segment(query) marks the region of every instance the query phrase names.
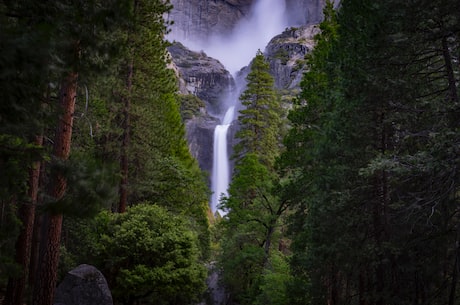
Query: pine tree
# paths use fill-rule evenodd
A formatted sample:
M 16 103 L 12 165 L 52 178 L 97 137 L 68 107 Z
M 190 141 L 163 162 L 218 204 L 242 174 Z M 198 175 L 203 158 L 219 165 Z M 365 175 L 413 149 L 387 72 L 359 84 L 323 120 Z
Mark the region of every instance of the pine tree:
M 295 277 L 294 287 L 309 286 L 305 294 L 292 289 L 293 303 L 347 304 L 354 302 L 361 304 L 451 303 L 455 301 L 456 283 L 457 248 L 453 247 L 458 223 L 452 216 L 458 209 L 458 197 L 451 192 L 458 188 L 455 174 L 446 168 L 455 168 L 456 158 L 437 149 L 444 146 L 444 152 L 450 151 L 457 141 L 456 124 L 447 113 L 452 113 L 451 103 L 444 103 L 456 99 L 451 80 L 454 67 L 449 65 L 458 47 L 455 37 L 458 26 L 458 17 L 425 0 L 403 5 L 397 1 L 371 2 L 373 1 L 343 1 L 336 18 L 331 5 L 326 6 L 325 21 L 321 24 L 322 34 L 318 36 L 317 45 L 309 61 L 311 69 L 304 77 L 301 94 L 295 109 L 290 114 L 292 128 L 286 140 L 287 152 L 283 157 L 285 171 L 292 180 L 285 190 L 295 202 L 295 215 L 291 229 L 294 236 L 292 265 Z M 458 5 L 446 0 L 442 8 L 458 9 Z M 446 265 L 450 272 L 441 274 Z M 443 48 L 447 39 L 449 48 Z
M 246 78 L 247 84 L 247 88 L 240 97 L 242 104 L 245 108 L 241 110 L 238 118 L 241 128 L 237 133 L 235 137 L 241 141 L 235 146 L 235 158 L 240 158 L 247 153 L 253 153 L 259 155 L 260 161 L 264 164 L 269 167 L 273 166 L 275 158 L 279 151 L 279 131 L 281 124 L 281 111 L 280 102 L 275 91 L 273 78 L 269 72 L 269 65 L 260 49 L 251 63 L 251 71 Z
M 240 97 L 242 104 L 247 107 L 240 111 L 239 122 L 241 127 L 236 136 L 240 141 L 235 148 L 236 154 L 236 164 L 234 174 L 229 189 L 229 197 L 224 199 L 222 203 L 224 209 L 229 211 L 223 223 L 224 229 L 224 240 L 222 244 L 222 255 L 220 259 L 224 272 L 224 281 L 228 286 L 235 300 L 244 304 L 248 304 L 255 301 L 261 293 L 260 288 L 266 284 L 262 275 L 266 272 L 275 271 L 271 269 L 271 257 L 276 255 L 276 244 L 280 224 L 280 220 L 287 208 L 287 202 L 278 200 L 275 189 L 278 183 L 278 177 L 275 170 L 275 159 L 278 155 L 280 149 L 279 136 L 279 129 L 281 125 L 281 109 L 273 83 L 273 78 L 269 73 L 269 66 L 262 53 L 258 51 L 251 65 L 251 71 L 247 77 L 247 88 Z

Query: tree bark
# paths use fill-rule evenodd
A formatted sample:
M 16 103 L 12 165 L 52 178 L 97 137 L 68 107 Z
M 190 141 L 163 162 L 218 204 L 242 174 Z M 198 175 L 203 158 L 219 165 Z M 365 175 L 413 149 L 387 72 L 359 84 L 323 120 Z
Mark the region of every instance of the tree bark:
M 40 255 L 40 264 L 37 278 L 39 278 L 38 285 L 35 285 L 33 303 L 35 305 L 52 305 L 53 301 L 57 277 L 57 271 L 59 260 L 59 251 L 63 217 L 62 213 L 49 213 L 45 215 L 46 219 L 44 230 L 45 234 L 43 241 L 43 246 Z M 78 73 L 74 72 L 70 72 L 62 82 L 59 100 L 62 111 L 57 130 L 53 150 L 53 155 L 56 159 L 63 160 L 68 159 L 70 152 L 73 123 L 73 116 L 75 108 L 75 104 L 77 87 Z M 51 176 L 49 193 L 50 197 L 59 200 L 64 196 L 67 186 L 67 182 L 62 172 L 55 171 Z
M 452 58 L 449 49 L 447 38 L 445 35 L 442 39 L 442 48 L 443 56 L 445 64 L 448 81 L 450 95 L 450 99 L 452 103 L 458 103 L 459 101 L 458 95 L 457 92 L 457 82 L 455 78 L 455 75 L 452 63 Z
M 9 278 L 4 304 L 5 305 L 22 305 L 28 274 L 30 259 L 33 230 L 34 225 L 35 209 L 38 195 L 38 191 L 41 161 L 34 161 L 29 171 L 28 192 L 29 202 L 21 204 L 18 214 L 22 223 L 22 227 L 16 243 L 16 258 L 15 256 L 16 263 L 22 267 L 21 275 L 17 278 Z M 41 146 L 43 143 L 43 136 L 36 136 L 33 144 Z
M 128 150 L 130 139 L 130 117 L 131 95 L 132 88 L 133 70 L 133 61 L 132 59 L 128 65 L 126 88 L 126 94 L 123 99 L 124 103 L 123 116 L 124 116 L 123 129 L 123 136 L 121 150 L 120 166 L 121 170 L 121 178 L 119 190 L 119 194 L 120 198 L 118 208 L 118 213 L 123 213 L 126 211 L 128 196 Z
M 39 213 L 35 213 L 33 232 L 31 247 L 31 254 L 29 268 L 29 274 L 28 278 L 29 282 L 29 287 L 33 288 L 36 282 L 35 280 L 37 276 L 38 271 L 39 259 L 39 252 L 41 241 L 42 236 L 41 231 L 43 220 L 43 214 Z M 46 163 L 42 161 L 40 168 L 39 189 L 41 186 L 41 182 L 44 181 Z M 38 200 L 36 205 L 40 205 L 40 201 Z

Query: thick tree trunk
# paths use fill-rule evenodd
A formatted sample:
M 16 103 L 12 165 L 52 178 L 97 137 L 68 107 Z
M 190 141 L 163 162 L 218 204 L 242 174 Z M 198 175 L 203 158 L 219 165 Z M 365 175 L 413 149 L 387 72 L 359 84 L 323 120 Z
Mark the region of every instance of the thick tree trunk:
M 22 271 L 20 277 L 16 278 L 10 278 L 8 282 L 7 291 L 3 305 L 22 305 L 27 279 L 29 267 L 33 229 L 34 225 L 35 209 L 38 195 L 38 191 L 41 161 L 35 161 L 32 165 L 29 171 L 28 196 L 31 201 L 20 205 L 19 212 L 19 218 L 23 224 L 16 245 L 16 263 L 22 267 Z M 43 143 L 43 136 L 36 136 L 34 144 L 41 146 Z
M 39 270 L 38 277 L 39 278 L 38 285 L 35 286 L 33 304 L 36 305 L 52 305 L 54 297 L 59 259 L 59 252 L 63 215 L 59 213 L 45 215 L 46 219 L 44 230 L 46 232 L 43 240 Z M 73 116 L 75 107 L 78 73 L 72 71 L 62 82 L 59 100 L 62 112 L 58 125 L 53 150 L 53 154 L 55 158 L 62 160 L 68 159 L 70 151 L 73 123 Z M 61 172 L 54 172 L 51 177 L 49 193 L 50 197 L 59 200 L 64 196 L 67 185 L 66 179 Z
M 128 196 L 128 150 L 130 139 L 130 117 L 131 95 L 132 88 L 133 70 L 133 60 L 128 64 L 126 91 L 127 92 L 123 99 L 124 101 L 124 105 L 123 114 L 124 118 L 123 127 L 123 136 L 121 150 L 120 166 L 121 170 L 121 178 L 119 190 L 119 194 L 120 198 L 118 208 L 118 213 L 123 213 L 126 211 Z

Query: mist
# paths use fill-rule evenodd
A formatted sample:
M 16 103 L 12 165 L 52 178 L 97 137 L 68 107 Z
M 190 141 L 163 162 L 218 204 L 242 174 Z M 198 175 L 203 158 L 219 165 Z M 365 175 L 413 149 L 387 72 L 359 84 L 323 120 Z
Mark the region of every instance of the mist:
M 250 14 L 239 22 L 231 32 L 231 34 L 224 36 L 218 35 L 210 37 L 206 42 L 197 43 L 190 41 L 182 41 L 186 46 L 193 50 L 199 51 L 203 51 L 209 56 L 218 59 L 226 68 L 229 72 L 233 75 L 242 68 L 248 65 L 259 48 L 262 52 L 272 37 L 283 32 L 287 25 L 285 1 L 275 0 L 258 0 L 252 8 Z

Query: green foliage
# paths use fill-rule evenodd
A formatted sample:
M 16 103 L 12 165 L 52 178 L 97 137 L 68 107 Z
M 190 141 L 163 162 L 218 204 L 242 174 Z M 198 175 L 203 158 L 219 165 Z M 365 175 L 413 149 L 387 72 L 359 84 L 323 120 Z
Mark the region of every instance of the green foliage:
M 280 102 L 273 87 L 273 78 L 269 73 L 269 65 L 265 60 L 263 54 L 259 51 L 252 63 L 251 70 L 247 78 L 247 88 L 240 97 L 242 104 L 247 107 L 239 112 L 240 129 L 235 136 L 240 140 L 235 149 L 237 158 L 233 177 L 229 189 L 229 197 L 222 200 L 222 209 L 227 210 L 229 214 L 220 222 L 223 229 L 219 261 L 223 271 L 224 282 L 236 303 L 243 304 L 252 304 L 256 302 L 262 302 L 270 297 L 269 286 L 270 276 L 281 280 L 282 276 L 278 277 L 277 271 L 270 269 L 270 256 L 278 241 L 277 233 L 281 222 L 281 217 L 287 207 L 286 202 L 280 201 L 276 193 L 276 187 L 278 183 L 278 177 L 275 171 L 275 159 L 278 155 L 280 146 L 279 141 L 281 121 L 281 111 Z M 285 297 L 283 292 L 274 302 L 281 303 Z
M 134 301 L 139 301 L 160 304 L 189 304 L 194 301 L 198 302 L 205 288 L 206 269 L 199 259 L 198 236 L 189 229 L 190 222 L 184 217 L 175 215 L 160 206 L 148 204 L 140 204 L 129 209 L 124 214 L 111 214 L 104 211 L 93 221 L 76 230 L 74 234 L 86 234 L 82 236 L 85 241 L 77 245 L 70 245 L 74 254 L 78 256 L 78 260 L 91 259 L 108 279 L 115 300 L 124 304 L 129 304 Z
M 292 278 L 288 262 L 285 256 L 281 253 L 276 251 L 272 251 L 269 262 L 270 266 L 269 268 L 265 269 L 261 278 L 260 293 L 254 303 L 256 305 L 285 305 L 290 304 L 287 288 L 288 283 L 292 281 Z
M 269 65 L 261 51 L 259 50 L 254 59 L 251 65 L 251 71 L 246 78 L 247 82 L 247 87 L 240 97 L 242 104 L 245 108 L 241 110 L 238 119 L 241 126 L 240 130 L 236 133 L 236 138 L 240 140 L 235 147 L 235 157 L 238 161 L 245 153 L 253 153 L 258 154 L 261 161 L 267 166 L 273 166 L 275 158 L 279 151 L 279 137 L 278 132 L 281 125 L 281 111 L 280 102 L 274 87 L 274 82 L 273 78 L 269 73 Z
M 52 213 L 60 213 L 70 217 L 90 217 L 98 213 L 101 209 L 110 207 L 111 203 L 117 195 L 117 177 L 113 168 L 106 167 L 89 155 L 79 154 L 73 154 L 70 160 L 64 162 L 56 160 L 50 165 L 51 171 L 58 171 L 66 178 L 68 186 L 64 197 L 58 200 L 44 196 L 42 206 L 39 208 Z
M 1 216 L 0 229 L 0 285 L 5 286 L 9 277 L 14 277 L 20 275 L 21 268 L 14 259 L 15 250 L 14 252 L 16 240 L 19 234 L 19 230 L 21 225 L 20 221 L 16 218 L 16 206 L 13 205 L 7 200 L 0 199 Z
M 203 101 L 195 95 L 191 94 L 187 95 L 181 95 L 179 96 L 180 104 L 180 109 L 182 120 L 187 120 L 192 118 L 200 113 L 201 109 L 205 107 L 205 105 Z
M 302 91 L 290 116 L 292 128 L 285 140 L 287 149 L 281 163 L 289 183 L 285 186 L 281 198 L 290 198 L 295 208 L 291 226 L 293 241 L 291 304 L 351 304 L 367 302 L 378 304 L 412 304 L 415 299 L 419 303 L 447 304 L 455 302 L 455 287 L 458 249 L 451 246 L 457 242 L 458 218 L 447 216 L 458 213 L 458 180 L 452 170 L 459 158 L 450 153 L 458 140 L 458 125 L 446 114 L 452 105 L 445 100 L 459 102 L 454 93 L 452 76 L 458 80 L 457 67 L 450 69 L 449 64 L 459 46 L 447 28 L 458 28 L 458 18 L 426 1 L 407 4 L 390 0 L 376 3 L 369 0 L 343 1 L 336 15 L 330 2 L 326 7 L 320 35 L 316 37 L 317 45 L 308 59 L 309 70 L 302 81 Z M 443 270 L 446 264 L 452 267 L 444 276 L 433 270 Z M 452 43 L 447 49 L 443 35 L 434 34 L 445 33 Z M 458 8 L 452 1 L 445 1 L 443 7 Z

